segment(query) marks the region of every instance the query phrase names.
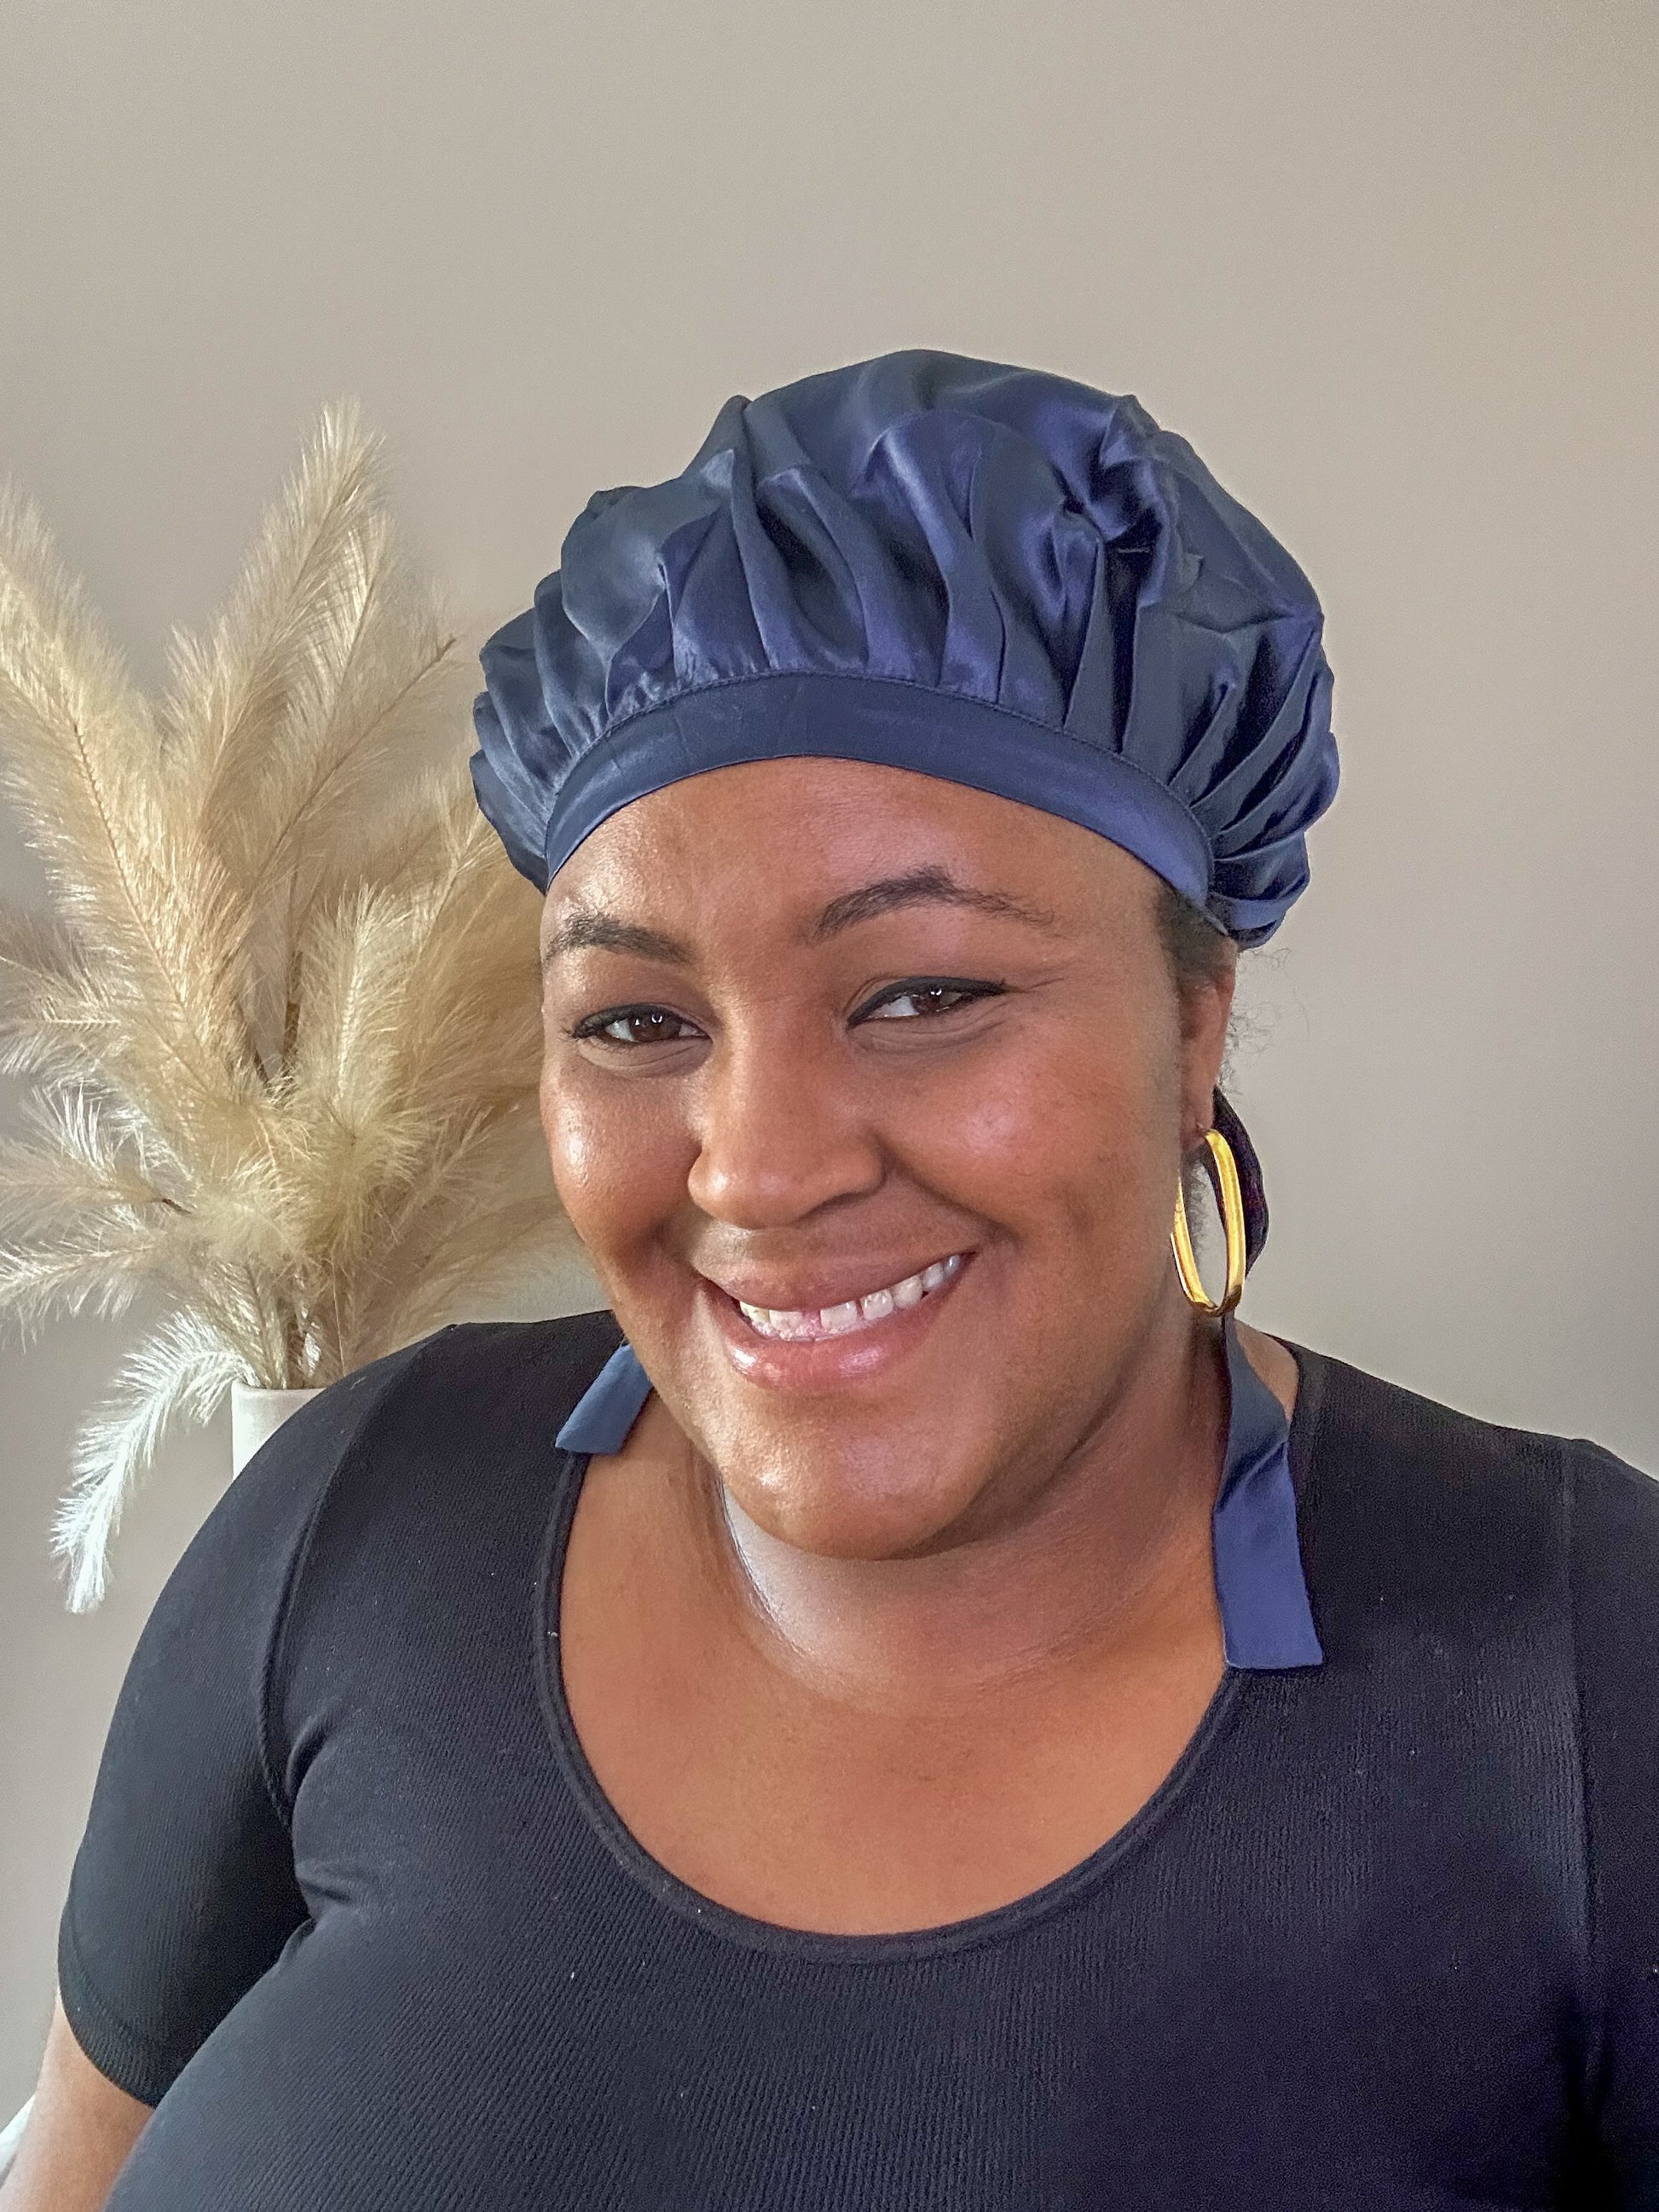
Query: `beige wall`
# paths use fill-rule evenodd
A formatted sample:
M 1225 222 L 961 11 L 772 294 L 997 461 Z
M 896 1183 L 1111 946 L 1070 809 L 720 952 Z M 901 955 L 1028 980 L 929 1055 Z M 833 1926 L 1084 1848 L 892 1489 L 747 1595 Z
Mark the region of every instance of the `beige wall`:
M 401 1 L 12 2 L 0 27 L 0 461 L 35 492 L 139 665 L 152 670 L 168 622 L 202 617 L 226 585 L 245 532 L 323 398 L 355 390 L 393 441 L 404 507 L 426 557 L 480 617 L 516 611 L 591 488 L 677 470 L 725 397 L 890 347 L 921 343 L 1046 365 L 1145 398 L 1297 551 L 1328 604 L 1346 788 L 1314 842 L 1315 888 L 1254 975 L 1261 1042 L 1242 1057 L 1237 1090 L 1267 1161 L 1276 1229 L 1249 1304 L 1254 1318 L 1485 1415 L 1591 1435 L 1659 1469 L 1659 1212 L 1656 1188 L 1655 556 L 1658 12 L 1649 0 L 967 0 Z M 182 1439 L 132 1521 L 104 1614 L 66 1620 L 43 1555 L 70 1432 L 119 1348 L 92 1325 L 0 1358 L 5 1543 L 0 1561 L 0 2106 L 25 2091 L 48 2005 L 54 1920 L 111 1698 L 153 1590 L 220 1480 L 225 1433 Z M 33 894 L 36 878 L 0 831 L 0 895 Z

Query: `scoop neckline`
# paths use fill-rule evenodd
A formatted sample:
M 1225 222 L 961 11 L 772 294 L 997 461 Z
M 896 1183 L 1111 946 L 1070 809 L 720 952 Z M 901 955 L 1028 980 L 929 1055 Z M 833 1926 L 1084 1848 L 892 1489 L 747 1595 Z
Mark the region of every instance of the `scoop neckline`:
M 1259 1700 L 1262 1685 L 1254 1672 L 1227 1666 L 1191 1735 L 1157 1787 L 1121 1826 L 1073 1866 L 1030 1892 L 985 1911 L 935 1925 L 879 1933 L 847 1934 L 802 1928 L 750 1915 L 711 1898 L 677 1875 L 641 1843 L 607 1796 L 582 1747 L 565 1693 L 559 1634 L 562 1580 L 571 1531 L 592 1454 L 560 1449 L 558 1480 L 539 1552 L 535 1591 L 534 1662 L 538 1701 L 562 1778 L 586 1822 L 622 1872 L 663 1909 L 744 1948 L 844 1966 L 927 1958 L 1008 1942 L 1083 1901 L 1128 1857 L 1147 1845 L 1190 1795 L 1215 1741 Z M 1286 1343 L 1298 1367 L 1298 1388 L 1288 1428 L 1299 1520 L 1303 1484 L 1297 1475 L 1322 1394 L 1303 1348 Z

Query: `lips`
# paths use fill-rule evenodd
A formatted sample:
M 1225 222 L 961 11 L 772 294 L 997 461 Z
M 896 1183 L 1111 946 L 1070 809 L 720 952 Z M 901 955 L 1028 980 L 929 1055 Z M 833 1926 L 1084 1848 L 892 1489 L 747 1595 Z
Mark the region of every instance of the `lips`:
M 948 1252 L 883 1282 L 880 1275 L 896 1263 L 878 1259 L 861 1269 L 855 1260 L 763 1274 L 759 1269 L 725 1284 L 702 1274 L 696 1308 L 732 1367 L 748 1386 L 820 1402 L 826 1390 L 864 1391 L 906 1365 L 932 1337 L 974 1268 L 975 1253 Z
M 759 1334 L 779 1341 L 816 1341 L 867 1328 L 918 1305 L 949 1284 L 962 1269 L 964 1255 L 954 1252 L 901 1278 L 854 1297 L 822 1306 L 781 1308 L 733 1298 L 747 1323 Z

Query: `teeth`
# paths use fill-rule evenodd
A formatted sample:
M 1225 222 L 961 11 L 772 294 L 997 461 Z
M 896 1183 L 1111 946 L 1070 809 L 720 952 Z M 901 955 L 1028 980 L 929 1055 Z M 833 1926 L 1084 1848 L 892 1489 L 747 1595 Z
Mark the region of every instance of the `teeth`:
M 741 1312 L 759 1334 L 786 1340 L 811 1340 L 842 1334 L 889 1317 L 895 1311 L 910 1308 L 953 1279 L 962 1267 L 963 1255 L 954 1254 L 893 1285 L 877 1290 L 860 1298 L 817 1310 L 769 1310 L 738 1302 Z

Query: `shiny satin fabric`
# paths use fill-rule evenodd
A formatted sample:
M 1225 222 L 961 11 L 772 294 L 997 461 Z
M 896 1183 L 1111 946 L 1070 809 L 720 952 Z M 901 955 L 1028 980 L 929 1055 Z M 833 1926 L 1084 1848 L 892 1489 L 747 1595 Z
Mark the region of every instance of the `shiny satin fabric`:
M 728 400 L 690 466 L 667 483 L 596 493 L 527 610 L 484 647 L 472 770 L 478 800 L 519 869 L 542 889 L 586 835 L 623 805 L 682 777 L 744 761 L 805 755 L 858 758 L 944 776 L 1071 818 L 1125 846 L 1243 945 L 1267 939 L 1307 881 L 1305 831 L 1334 797 L 1338 775 L 1320 607 L 1308 580 L 1284 548 L 1139 404 L 1048 373 L 910 350 L 826 372 L 754 399 Z

